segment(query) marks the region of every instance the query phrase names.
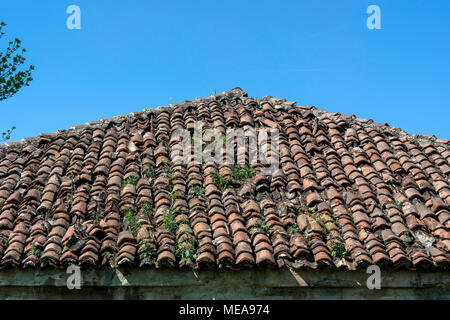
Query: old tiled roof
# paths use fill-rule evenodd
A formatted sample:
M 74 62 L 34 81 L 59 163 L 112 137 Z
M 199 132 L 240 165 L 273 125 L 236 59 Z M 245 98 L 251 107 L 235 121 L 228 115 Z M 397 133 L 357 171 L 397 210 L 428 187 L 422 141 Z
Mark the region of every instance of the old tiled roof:
M 333 113 L 271 97 L 251 99 L 240 88 L 208 97 L 94 122 L 0 147 L 0 249 L 1 267 L 29 267 L 64 266 L 74 263 L 84 266 L 189 267 L 243 268 L 258 266 L 279 268 L 284 266 L 315 268 L 320 267 L 356 269 L 375 264 L 388 268 L 448 268 L 450 243 L 450 152 L 449 141 L 429 136 L 410 135 L 397 128 L 348 115 Z M 204 127 L 226 128 L 280 128 L 280 169 L 271 177 L 261 175 L 255 165 L 256 176 L 245 179 L 230 179 L 233 168 L 225 165 L 175 164 L 170 162 L 171 133 L 178 128 L 193 129 L 194 121 L 203 121 Z M 218 188 L 212 174 L 219 174 L 230 182 L 225 189 Z

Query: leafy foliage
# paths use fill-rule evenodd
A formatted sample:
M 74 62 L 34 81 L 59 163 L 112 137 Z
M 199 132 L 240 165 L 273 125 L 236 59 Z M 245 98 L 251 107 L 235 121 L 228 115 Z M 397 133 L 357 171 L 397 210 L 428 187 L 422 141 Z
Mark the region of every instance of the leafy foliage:
M 255 232 L 255 229 L 253 229 L 254 228 L 262 230 L 268 237 L 269 235 L 270 227 L 266 224 L 265 220 L 264 220 L 260 218 L 250 226 L 252 229 L 251 229 L 249 233 L 252 234 Z
M 156 248 L 155 248 L 150 245 L 150 239 L 146 238 L 140 241 L 138 245 L 139 247 L 139 255 L 140 259 L 150 258 L 154 258 L 155 257 L 157 252 Z
M 338 241 L 334 241 L 331 245 L 331 250 L 332 248 L 331 254 L 333 257 L 342 258 L 347 254 L 347 251 L 345 250 L 345 246 L 342 242 Z
M 13 127 L 5 132 L 2 132 L 1 139 L 0 137 L 0 142 L 4 142 L 5 141 L 10 140 L 12 132 L 17 128 L 14 125 Z
M 0 52 L 0 101 L 10 98 L 14 95 L 24 86 L 29 86 L 29 83 L 34 79 L 30 76 L 33 69 L 34 71 L 34 66 L 30 65 L 28 69 L 24 70 L 19 70 L 26 60 L 24 56 L 26 49 L 21 47 L 21 40 L 15 37 L 14 41 L 9 41 L 8 46 L 5 52 Z M 7 25 L 3 22 L 0 22 L 0 40 L 4 35 L 3 28 Z
M 166 229 L 170 232 L 175 232 L 177 229 L 178 228 L 178 224 L 174 217 L 172 210 L 170 210 L 168 211 L 163 213 L 163 224 Z
M 216 186 L 219 190 L 223 192 L 226 189 L 231 185 L 232 179 L 238 180 L 244 180 L 250 178 L 251 178 L 255 175 L 256 171 L 253 169 L 251 165 L 248 168 L 236 166 L 232 168 L 231 173 L 231 178 L 233 179 L 226 178 L 226 177 L 218 173 L 213 173 L 212 175 L 213 181 Z
M 299 229 L 298 225 L 294 223 L 293 223 L 289 225 L 288 228 L 288 232 L 291 234 L 299 233 L 300 230 Z
M 401 234 L 401 238 L 404 244 L 408 247 L 414 244 L 415 240 L 414 238 L 409 231 L 405 231 Z
M 220 191 L 223 191 L 228 188 L 230 184 L 230 180 L 225 178 L 223 175 L 217 173 L 213 173 L 212 176 L 213 182 Z
M 30 254 L 35 255 L 37 252 L 37 247 L 36 242 L 33 242 L 32 247 L 30 250 Z
M 184 193 L 182 192 L 184 191 L 178 190 L 172 190 L 169 195 L 172 200 L 175 200 L 182 197 Z
M 145 168 L 144 175 L 144 176 L 148 178 L 152 177 L 153 173 L 154 173 L 152 168 L 147 168 L 146 170 Z
M 255 175 L 256 171 L 252 168 L 251 164 L 248 168 L 244 168 L 236 166 L 237 167 L 233 167 L 232 172 L 231 174 L 234 179 L 239 180 L 244 180 L 250 178 L 251 178 Z
M 139 178 L 137 175 L 133 174 L 127 178 L 123 180 L 122 179 L 121 188 L 122 190 L 126 185 L 130 184 L 134 185 L 138 182 Z
M 195 186 L 189 191 L 189 195 L 194 196 L 192 197 L 200 198 L 204 197 L 205 193 L 205 188 L 203 188 L 199 186 Z
M 148 217 L 152 217 L 151 216 L 153 212 L 153 206 L 150 202 L 144 201 L 142 205 L 141 210 L 146 213 Z
M 190 260 L 192 261 L 196 259 L 197 255 L 197 251 L 195 247 L 195 241 L 194 239 L 190 239 L 187 241 L 182 243 L 178 243 L 176 248 L 175 255 L 179 260 L 180 258 L 180 264 L 184 263 L 185 261 Z
M 136 211 L 132 208 L 128 208 L 124 210 L 125 222 L 125 229 L 129 231 L 135 236 L 140 227 L 140 224 L 137 218 L 137 216 Z
M 97 223 L 99 223 L 103 216 L 103 213 L 98 207 L 96 211 L 92 213 L 94 220 Z

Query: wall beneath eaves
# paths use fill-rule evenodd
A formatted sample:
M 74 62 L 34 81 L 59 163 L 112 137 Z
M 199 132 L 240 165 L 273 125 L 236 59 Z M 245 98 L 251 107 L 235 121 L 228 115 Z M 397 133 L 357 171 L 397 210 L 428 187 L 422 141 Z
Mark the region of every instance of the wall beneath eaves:
M 359 271 L 297 270 L 286 269 L 273 271 L 269 270 L 245 270 L 241 271 L 221 270 L 157 270 L 109 269 L 97 269 L 81 270 L 81 289 L 68 290 L 66 284 L 69 275 L 63 269 L 46 269 L 24 270 L 9 269 L 0 271 L 0 299 L 172 299 L 298 299 L 450 299 L 450 271 L 430 272 L 406 271 L 381 271 L 381 290 L 370 290 L 366 287 L 367 273 Z

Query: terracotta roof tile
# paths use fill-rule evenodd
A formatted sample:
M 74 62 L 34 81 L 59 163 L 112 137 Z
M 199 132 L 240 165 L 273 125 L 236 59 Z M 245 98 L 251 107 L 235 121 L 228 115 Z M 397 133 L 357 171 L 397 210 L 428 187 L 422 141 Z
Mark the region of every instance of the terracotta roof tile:
M 448 268 L 450 264 L 450 142 L 427 135 L 409 135 L 400 129 L 351 115 L 342 115 L 268 96 L 262 99 L 249 98 L 240 88 L 224 93 L 98 121 L 0 146 L 0 264 L 5 267 L 63 266 L 73 263 L 83 266 L 120 265 L 157 267 L 277 268 L 289 265 L 296 267 L 362 268 L 374 263 L 387 268 Z M 227 129 L 279 129 L 279 167 L 272 176 L 261 174 L 261 165 L 255 165 L 253 177 L 242 180 L 233 178 L 234 167 L 228 164 L 174 163 L 171 157 L 176 142 L 172 133 L 178 129 L 194 130 L 196 121 L 225 133 Z M 224 187 L 218 187 L 214 174 L 229 180 Z M 249 153 L 246 149 L 245 158 L 248 165 Z

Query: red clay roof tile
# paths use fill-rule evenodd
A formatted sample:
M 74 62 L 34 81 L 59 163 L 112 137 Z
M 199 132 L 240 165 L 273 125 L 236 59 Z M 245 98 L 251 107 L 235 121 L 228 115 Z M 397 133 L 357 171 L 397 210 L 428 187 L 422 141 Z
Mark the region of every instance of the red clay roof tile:
M 0 146 L 0 257 L 2 266 L 30 267 L 67 265 L 98 266 L 108 264 L 157 267 L 193 267 L 244 268 L 256 266 L 271 268 L 286 266 L 362 268 L 374 263 L 384 267 L 403 268 L 448 268 L 450 243 L 450 141 L 426 135 L 414 136 L 382 123 L 318 109 L 275 98 L 251 99 L 240 88 L 220 94 L 98 121 Z M 242 180 L 233 178 L 234 166 L 198 163 L 174 164 L 171 158 L 175 141 L 172 133 L 178 129 L 194 130 L 196 121 L 225 133 L 227 129 L 280 129 L 280 168 L 271 176 L 262 175 L 260 164 L 254 165 L 255 176 Z M 217 182 L 218 173 L 226 179 L 224 189 Z M 244 149 L 246 161 L 246 169 L 250 152 Z

